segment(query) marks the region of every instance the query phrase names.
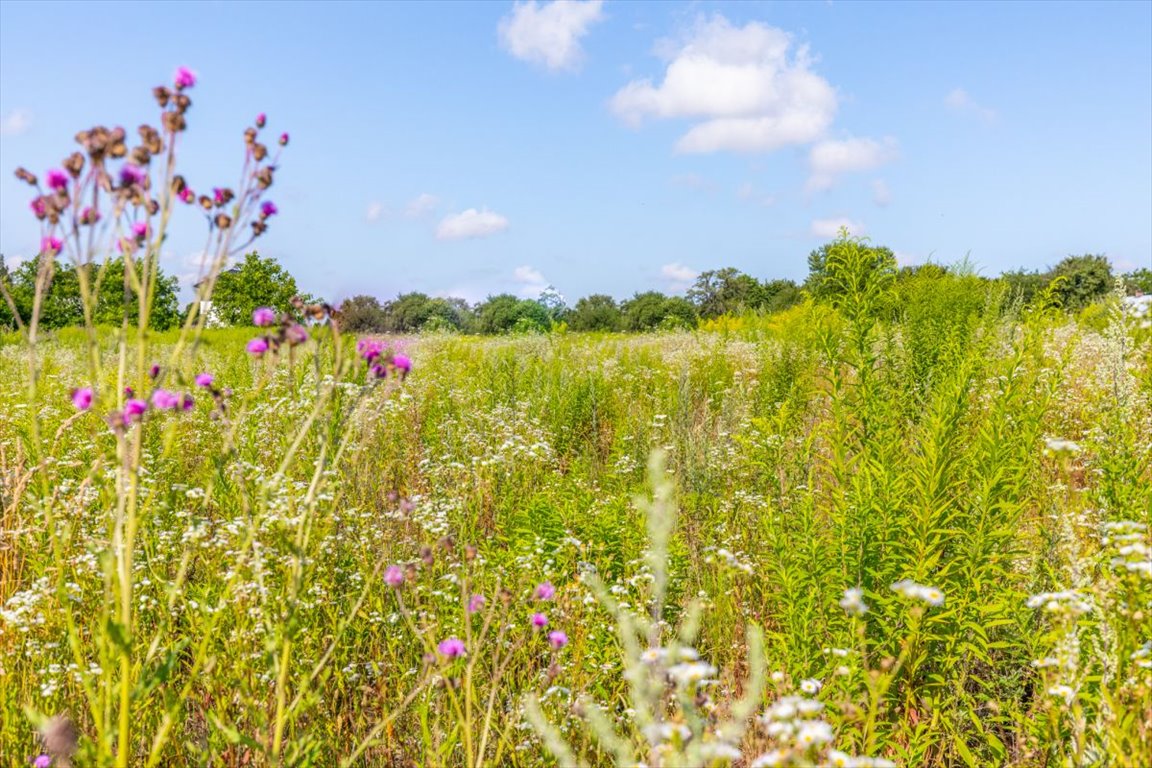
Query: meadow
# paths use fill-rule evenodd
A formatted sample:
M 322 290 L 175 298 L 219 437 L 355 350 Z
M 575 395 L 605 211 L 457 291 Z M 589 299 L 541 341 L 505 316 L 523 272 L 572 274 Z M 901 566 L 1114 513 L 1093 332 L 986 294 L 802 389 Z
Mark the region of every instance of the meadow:
M 806 302 L 778 315 L 728 319 L 702 331 L 642 335 L 553 333 L 489 338 L 436 334 L 359 343 L 317 326 L 312 341 L 255 356 L 244 350 L 252 329 L 203 330 L 192 344 L 177 332 L 149 336 L 146 359 L 137 359 L 118 332 L 59 331 L 30 349 L 12 334 L 0 348 L 0 751 L 5 765 L 26 764 L 42 752 L 57 765 L 665 765 L 1148 766 L 1152 732 L 1152 443 L 1152 368 L 1148 328 L 1113 299 L 1087 324 L 1041 302 L 1025 309 L 950 276 L 921 284 L 893 318 L 877 318 L 868 290 L 851 291 L 835 306 Z M 125 384 L 146 401 L 160 388 L 192 395 L 189 405 L 105 417 Z M 100 392 L 93 408 L 72 401 L 77 386 Z M 29 387 L 29 355 L 40 373 Z

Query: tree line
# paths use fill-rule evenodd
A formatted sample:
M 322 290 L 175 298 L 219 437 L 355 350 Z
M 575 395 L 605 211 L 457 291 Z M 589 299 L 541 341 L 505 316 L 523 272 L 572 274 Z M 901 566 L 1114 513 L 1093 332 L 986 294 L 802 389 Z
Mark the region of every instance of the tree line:
M 384 301 L 369 295 L 355 295 L 338 304 L 338 316 L 344 330 L 361 333 L 408 333 L 425 330 L 445 330 L 484 334 L 544 331 L 561 326 L 576 331 L 644 331 L 695 327 L 700 320 L 746 313 L 775 313 L 811 297 L 817 301 L 832 301 L 844 289 L 830 275 L 827 261 L 849 242 L 865 255 L 868 269 L 891 274 L 898 284 L 915 279 L 934 279 L 969 271 L 966 266 L 948 267 L 932 264 L 899 268 L 892 250 L 848 238 L 847 234 L 813 251 L 808 257 L 809 277 L 802 283 L 784 279 L 759 279 L 731 267 L 702 272 L 683 297 L 646 290 L 620 302 L 608 294 L 585 295 L 570 306 L 552 286 L 533 299 L 498 293 L 474 304 L 460 298 L 435 297 L 415 291 Z M 48 281 L 41 303 L 40 324 L 47 329 L 81 325 L 84 319 L 80 291 L 82 269 L 90 285 L 99 286 L 93 319 L 97 324 L 118 325 L 124 320 L 135 323 L 136 301 L 122 258 L 79 268 L 58 259 L 45 275 L 37 261 L 27 261 L 9 271 L 0 255 L 0 328 L 16 326 L 13 308 L 22 319 L 31 315 L 37 280 Z M 294 277 L 274 259 L 252 253 L 218 277 L 209 311 L 212 322 L 222 325 L 249 324 L 253 310 L 263 305 L 290 312 L 292 297 L 301 295 Z M 965 275 L 983 283 L 1001 282 L 1011 298 L 1027 303 L 1051 285 L 1051 295 L 1069 310 L 1083 309 L 1113 289 L 1114 277 L 1110 261 L 1100 254 L 1069 256 L 1047 271 L 1014 270 L 993 278 Z M 190 307 L 179 307 L 177 278 L 160 275 L 150 323 L 159 331 L 179 325 Z M 1124 276 L 1131 291 L 1152 294 L 1152 269 L 1137 269 Z

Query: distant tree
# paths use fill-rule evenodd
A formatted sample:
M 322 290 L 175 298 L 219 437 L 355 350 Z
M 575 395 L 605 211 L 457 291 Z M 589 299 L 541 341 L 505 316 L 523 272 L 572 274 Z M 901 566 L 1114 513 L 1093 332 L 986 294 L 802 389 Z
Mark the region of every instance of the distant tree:
M 668 297 L 658 291 L 649 291 L 636 294 L 622 304 L 621 309 L 624 329 L 632 331 L 652 330 L 659 327 L 677 326 L 692 327 L 696 321 L 696 311 L 691 302 L 682 297 Z
M 842 229 L 839 238 L 811 252 L 808 258 L 809 272 L 805 287 L 813 297 L 819 300 L 837 300 L 850 287 L 831 273 L 829 259 L 850 253 L 861 258 L 854 260 L 859 268 L 853 279 L 866 283 L 885 280 L 896 273 L 896 260 L 893 252 L 888 247 L 868 245 L 865 239 L 851 237 L 846 229 Z
M 548 330 L 551 320 L 545 307 L 536 301 L 519 298 L 510 294 L 499 294 L 488 298 L 476 308 L 477 329 L 483 333 L 504 333 L 512 331 Z
M 703 272 L 697 278 L 693 287 L 689 289 L 687 296 L 701 317 L 710 318 L 726 314 L 735 314 L 745 310 L 759 309 L 766 303 L 767 297 L 764 285 L 754 278 L 731 267 Z
M 358 295 L 349 298 L 342 302 L 339 308 L 340 327 L 342 331 L 354 333 L 379 333 L 387 330 L 387 316 L 383 307 L 375 297 L 364 295 Z
M 291 311 L 291 299 L 299 293 L 295 279 L 273 258 L 262 258 L 255 251 L 246 255 L 238 267 L 220 274 L 211 298 L 213 314 L 223 323 L 229 325 L 246 325 L 251 323 L 252 312 L 259 307 L 270 307 L 278 312 Z
M 614 331 L 620 329 L 622 318 L 621 311 L 615 300 L 610 296 L 602 294 L 595 294 L 578 300 L 569 317 L 569 327 L 575 331 Z
M 13 315 L 8 301 L 5 297 L 11 295 L 11 283 L 9 271 L 2 254 L 0 254 L 0 330 L 7 329 L 12 329 L 16 327 L 15 319 Z
M 1075 310 L 1081 309 L 1109 293 L 1113 287 L 1113 279 L 1110 261 L 1103 255 L 1086 254 L 1079 256 L 1070 256 L 1064 259 L 1051 270 L 1051 280 L 1061 280 L 1055 287 L 1054 291 L 1066 309 Z
M 143 265 L 135 264 L 136 280 L 125 282 L 125 263 L 123 258 L 118 257 L 108 261 L 105 266 L 89 265 L 82 267 L 98 275 L 102 272 L 100 286 L 93 314 L 93 321 L 99 325 L 120 325 L 125 317 L 132 326 L 138 322 L 139 301 L 133 285 L 143 279 Z M 155 283 L 149 322 L 151 328 L 164 330 L 175 327 L 180 324 L 182 317 L 178 296 L 178 282 L 175 276 L 167 277 L 159 270 Z M 90 279 L 90 285 L 95 284 L 95 279 Z M 77 296 L 79 291 L 79 284 L 77 280 Z
M 1123 275 L 1127 289 L 1130 294 L 1134 294 L 1138 292 L 1144 295 L 1152 295 L 1152 269 L 1144 268 L 1134 270 Z
M 1030 303 L 1034 297 L 1050 283 L 1050 274 L 1020 269 L 1002 273 L 1000 279 L 1006 286 L 1008 293 L 1008 300 L 1018 300 L 1024 304 Z
M 794 281 L 785 279 L 778 279 L 764 282 L 763 287 L 765 297 L 763 309 L 769 312 L 779 312 L 799 303 L 803 297 L 801 289 Z
M 553 286 L 549 285 L 542 291 L 537 300 L 545 309 L 553 325 L 562 322 L 567 322 L 570 311 L 562 294 Z
M 420 330 L 429 320 L 433 314 L 433 307 L 431 298 L 425 294 L 417 291 L 399 295 L 398 297 L 388 302 L 385 308 L 387 316 L 387 324 L 388 330 L 398 332 L 414 332 Z

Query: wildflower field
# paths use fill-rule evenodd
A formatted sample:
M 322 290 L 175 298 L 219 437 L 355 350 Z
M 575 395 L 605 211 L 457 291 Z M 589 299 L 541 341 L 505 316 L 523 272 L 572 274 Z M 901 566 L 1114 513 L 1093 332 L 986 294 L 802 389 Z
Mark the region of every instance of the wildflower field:
M 854 766 L 1150 766 L 1152 758 L 1152 332 L 1121 291 L 1073 317 L 1048 286 L 1027 304 L 1000 284 L 959 272 L 927 272 L 897 285 L 894 267 L 846 232 L 827 249 L 823 298 L 808 297 L 781 313 L 723 317 L 702 328 L 641 335 L 546 332 L 483 338 L 447 333 L 376 337 L 342 332 L 340 308 L 303 300 L 255 310 L 250 327 L 208 328 L 204 307 L 223 268 L 268 230 L 279 154 L 262 143 L 263 114 L 245 131 L 242 185 L 198 196 L 174 168 L 196 75 L 183 67 L 154 93 L 162 118 L 129 152 L 124 130 L 95 127 L 76 136 L 82 148 L 41 179 L 21 168 L 43 237 L 27 314 L 4 292 L 19 329 L 0 335 L 0 764 L 47 766 Z M 179 330 L 149 330 L 168 218 L 183 209 L 203 214 L 209 234 L 203 277 Z M 38 325 L 59 260 L 73 263 L 84 326 L 47 331 Z M 122 300 L 119 326 L 97 322 L 106 295 Z

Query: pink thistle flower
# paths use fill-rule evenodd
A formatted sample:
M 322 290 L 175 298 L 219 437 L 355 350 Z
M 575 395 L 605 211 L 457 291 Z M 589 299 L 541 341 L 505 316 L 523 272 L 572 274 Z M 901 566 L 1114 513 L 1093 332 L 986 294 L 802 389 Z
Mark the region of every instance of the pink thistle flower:
M 412 364 L 410 358 L 402 354 L 395 354 L 392 359 L 392 364 L 406 376 L 410 371 Z
M 456 658 L 465 654 L 466 650 L 464 642 L 458 638 L 454 637 L 450 637 L 441 641 L 438 645 L 437 650 L 443 656 L 450 659 Z
M 213 196 L 215 204 L 220 205 L 224 203 L 225 199 L 225 194 L 223 188 L 213 188 Z
M 195 404 L 194 399 L 191 394 L 187 393 L 183 395 L 183 399 L 181 405 L 182 410 L 186 412 L 192 410 Z
M 289 142 L 289 134 L 285 132 L 280 135 L 279 140 L 279 144 L 282 146 L 286 146 Z
M 41 754 L 32 761 L 33 768 L 50 768 L 52 760 L 51 756 L 45 754 Z
M 275 215 L 278 213 L 278 209 L 274 202 L 270 201 L 264 201 L 261 206 L 261 213 L 262 217 L 267 218 Z
M 160 372 L 160 366 L 154 363 L 150 366 L 149 373 L 150 378 L 154 379 L 157 378 Z
M 195 202 L 196 196 L 194 192 L 191 188 L 185 187 L 179 194 L 180 199 L 185 203 L 188 204 Z
M 177 90 L 194 87 L 197 81 L 197 76 L 195 72 L 186 66 L 180 66 L 175 71 L 173 78 L 174 84 Z
M 365 361 L 370 363 L 380 356 L 383 350 L 383 343 L 374 339 L 362 339 L 357 342 L 357 349 L 358 353 Z
M 545 581 L 537 586 L 535 590 L 534 595 L 537 600 L 551 600 L 555 594 L 555 588 L 550 581 Z
M 386 366 L 380 364 L 372 365 L 371 372 L 373 377 L 377 379 L 382 379 L 387 377 L 388 372 Z
M 123 414 L 123 420 L 126 425 L 138 420 L 144 414 L 149 405 L 143 400 L 133 398 L 126 401 Z
M 290 344 L 295 345 L 306 343 L 309 339 L 308 331 L 301 324 L 292 324 L 286 331 L 286 338 Z
M 263 128 L 266 123 L 266 117 L 265 113 L 259 113 L 256 118 L 255 123 L 257 128 Z
M 537 612 L 532 615 L 531 620 L 532 625 L 537 628 L 542 628 L 548 625 L 548 620 L 545 614 Z
M 565 632 L 558 630 L 548 633 L 548 638 L 549 642 L 554 649 L 559 650 L 568 644 L 568 638 Z
M 50 236 L 42 238 L 41 251 L 45 253 L 55 254 L 60 253 L 63 249 L 63 241 L 58 238 Z
M 122 186 L 138 185 L 143 184 L 147 176 L 146 172 L 138 166 L 132 163 L 126 163 L 120 168 L 119 177 Z
M 47 214 L 47 206 L 44 198 L 41 196 L 32 200 L 30 204 L 31 209 L 36 217 L 39 219 L 45 218 Z
M 405 577 L 403 569 L 395 564 L 385 569 L 384 580 L 387 585 L 394 588 L 400 587 L 405 582 Z
M 204 371 L 203 373 L 197 374 L 194 379 L 196 386 L 203 388 L 210 388 L 214 382 L 214 376 Z
M 246 347 L 248 353 L 256 357 L 262 356 L 268 349 L 268 342 L 262 337 L 258 337 L 249 341 Z
M 84 387 L 75 389 L 71 393 L 71 397 L 74 407 L 81 411 L 87 410 L 91 407 L 94 397 L 94 393 L 92 387 Z
M 54 169 L 47 172 L 45 178 L 47 186 L 52 189 L 58 191 L 63 191 L 67 189 L 69 180 L 67 175 L 63 170 Z
M 163 389 L 157 389 L 152 395 L 151 401 L 154 407 L 161 410 L 169 410 L 179 407 L 180 403 L 180 397 L 176 393 Z
M 133 236 L 137 241 L 143 241 L 148 236 L 149 230 L 148 224 L 145 222 L 134 222 L 131 228 Z
M 82 211 L 80 217 L 81 224 L 91 225 L 96 224 L 101 218 L 100 212 L 96 209 L 90 206 L 86 206 Z
M 253 312 L 252 319 L 254 325 L 261 327 L 272 325 L 276 320 L 276 314 L 274 310 L 268 307 L 260 307 Z
M 483 594 L 475 594 L 470 597 L 467 606 L 467 612 L 470 614 L 475 613 L 484 607 L 486 600 Z

